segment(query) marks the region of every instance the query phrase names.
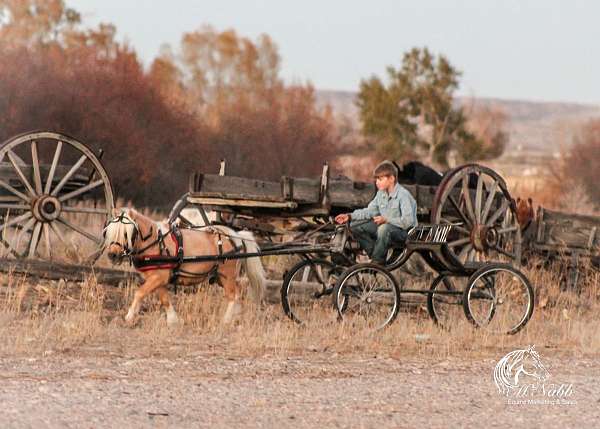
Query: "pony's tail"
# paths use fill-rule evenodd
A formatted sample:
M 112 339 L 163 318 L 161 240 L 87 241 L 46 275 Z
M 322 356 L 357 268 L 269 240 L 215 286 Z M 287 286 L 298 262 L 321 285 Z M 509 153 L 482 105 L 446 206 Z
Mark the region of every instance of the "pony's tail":
M 253 292 L 253 298 L 257 304 L 261 304 L 265 298 L 266 286 L 268 279 L 262 263 L 260 257 L 251 257 L 243 259 L 244 266 Z M 256 242 L 253 234 L 249 231 L 239 231 L 238 234 L 245 244 L 246 252 L 251 253 L 256 253 L 260 251 L 260 249 Z

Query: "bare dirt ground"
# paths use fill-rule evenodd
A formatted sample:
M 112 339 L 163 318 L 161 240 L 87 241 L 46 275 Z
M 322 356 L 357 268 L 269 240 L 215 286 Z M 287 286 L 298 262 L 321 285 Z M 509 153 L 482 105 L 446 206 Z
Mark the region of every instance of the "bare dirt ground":
M 38 355 L 5 357 L 0 359 L 0 403 L 4 404 L 0 418 L 0 428 L 51 427 L 93 428 L 132 427 L 293 427 L 302 428 L 325 427 L 505 427 L 521 425 L 528 427 L 597 427 L 600 421 L 600 362 L 592 357 L 573 357 L 554 349 L 539 349 L 555 383 L 573 383 L 572 405 L 538 404 L 513 405 L 497 393 L 491 373 L 502 352 L 471 359 L 461 357 L 434 358 L 409 352 L 404 356 L 400 347 L 393 352 L 371 353 L 364 351 L 339 353 L 313 349 L 301 353 L 255 354 L 251 355 L 230 352 L 225 338 L 180 335 L 152 344 L 147 335 L 129 328 L 115 327 L 111 330 L 115 337 L 108 343 L 89 343 L 72 350 L 46 350 Z

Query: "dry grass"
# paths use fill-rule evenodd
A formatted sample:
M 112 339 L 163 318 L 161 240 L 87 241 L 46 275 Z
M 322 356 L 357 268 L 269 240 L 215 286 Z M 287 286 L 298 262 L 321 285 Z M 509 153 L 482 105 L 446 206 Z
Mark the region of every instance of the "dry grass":
M 314 318 L 320 322 L 318 327 L 301 327 L 288 320 L 279 305 L 271 305 L 258 311 L 245 299 L 243 316 L 234 326 L 221 325 L 224 303 L 221 290 L 216 287 L 206 286 L 195 293 L 179 293 L 175 298 L 177 311 L 184 321 L 183 326 L 169 328 L 155 298 L 149 298 L 135 327 L 125 326 L 122 320 L 133 291 L 132 285 L 119 289 L 98 285 L 93 278 L 81 283 L 31 281 L 21 276 L 10 274 L 3 276 L 0 283 L 0 356 L 36 356 L 54 353 L 77 353 L 92 350 L 96 353 L 119 353 L 125 351 L 147 356 L 176 356 L 181 353 L 212 352 L 228 355 L 261 356 L 268 355 L 282 357 L 320 352 L 394 357 L 421 356 L 441 359 L 454 356 L 484 357 L 490 355 L 497 356 L 500 350 L 534 344 L 577 356 L 597 356 L 600 351 L 600 327 L 598 322 L 600 289 L 600 272 L 591 272 L 583 281 L 579 291 L 560 290 L 559 268 L 530 269 L 526 272 L 535 286 L 537 306 L 532 319 L 523 331 L 514 336 L 499 336 L 471 327 L 459 311 L 450 331 L 440 329 L 429 320 L 423 304 L 415 304 L 403 309 L 395 323 L 389 328 L 377 333 L 356 329 L 336 321 L 332 311 L 324 310 Z

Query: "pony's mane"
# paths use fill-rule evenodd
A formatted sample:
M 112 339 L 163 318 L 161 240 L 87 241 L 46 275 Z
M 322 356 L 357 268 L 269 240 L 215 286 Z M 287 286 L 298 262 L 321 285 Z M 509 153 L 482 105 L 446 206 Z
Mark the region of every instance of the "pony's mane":
M 123 209 L 120 216 L 129 222 L 116 222 L 111 220 L 105 228 L 104 230 L 105 244 L 109 245 L 112 243 L 118 243 L 131 249 L 133 246 L 132 240 L 134 236 L 134 232 L 138 227 L 134 220 L 130 217 L 128 209 Z

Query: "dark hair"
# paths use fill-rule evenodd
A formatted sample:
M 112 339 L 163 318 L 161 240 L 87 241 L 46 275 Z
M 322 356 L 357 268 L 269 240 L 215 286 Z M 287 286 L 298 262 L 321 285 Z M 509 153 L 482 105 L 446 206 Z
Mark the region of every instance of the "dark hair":
M 393 176 L 397 181 L 397 176 L 398 174 L 397 169 L 394 164 L 390 161 L 386 161 L 388 160 L 382 162 L 375 168 L 373 173 L 374 177 L 382 176 L 386 175 L 387 176 Z

